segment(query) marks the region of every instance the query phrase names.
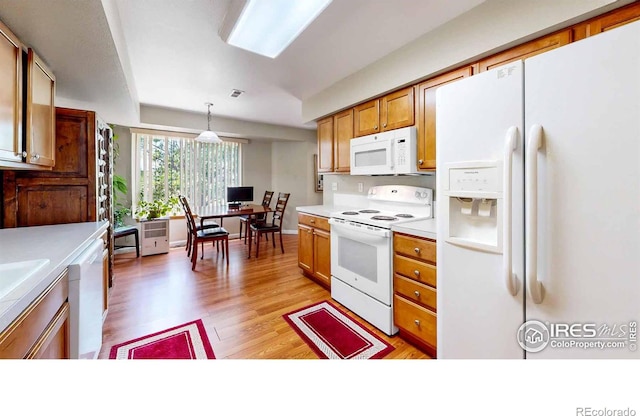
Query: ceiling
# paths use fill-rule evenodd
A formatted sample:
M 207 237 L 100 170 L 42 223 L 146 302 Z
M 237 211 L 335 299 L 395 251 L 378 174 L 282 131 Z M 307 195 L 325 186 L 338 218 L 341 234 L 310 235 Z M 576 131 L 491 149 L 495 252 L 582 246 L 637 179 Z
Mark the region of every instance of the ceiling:
M 303 119 L 301 110 L 303 101 L 475 6 L 484 0 L 336 0 L 275 60 L 224 44 L 217 33 L 231 0 L 48 0 L 0 0 L 0 19 L 26 44 L 32 47 L 51 68 L 57 78 L 57 102 L 65 105 L 96 110 L 107 122 L 132 126 L 144 126 L 140 119 L 140 106 L 160 107 L 166 109 L 206 114 L 206 102 L 213 102 L 213 116 L 314 130 L 315 123 Z M 233 88 L 245 91 L 239 98 L 229 97 Z

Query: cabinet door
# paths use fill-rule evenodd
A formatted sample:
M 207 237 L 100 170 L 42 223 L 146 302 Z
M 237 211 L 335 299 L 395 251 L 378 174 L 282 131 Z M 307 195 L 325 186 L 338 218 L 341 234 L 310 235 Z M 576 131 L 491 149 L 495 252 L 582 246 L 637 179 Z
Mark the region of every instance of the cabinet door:
M 382 125 L 382 131 L 390 130 L 415 125 L 414 87 L 409 87 L 390 94 L 381 99 L 381 111 L 380 121 Z
M 313 247 L 314 242 L 313 233 L 313 229 L 310 227 L 302 225 L 298 225 L 298 265 L 305 271 L 311 274 L 314 272 L 313 265 L 314 248 Z
M 108 309 L 109 289 L 110 278 L 109 280 L 110 273 L 110 258 L 109 251 L 105 243 L 105 248 L 103 251 L 103 256 L 102 260 L 103 264 L 103 316 L 105 316 Z
M 69 334 L 70 318 L 70 310 L 69 303 L 65 302 L 53 319 L 36 344 L 32 349 L 25 357 L 27 359 L 66 359 L 70 358 L 69 348 L 70 332 Z
M 479 61 L 479 71 L 482 72 L 493 68 L 516 60 L 525 59 L 530 57 L 559 47 L 568 44 L 571 40 L 571 29 L 566 30 L 543 37 L 489 57 Z
M 333 117 L 328 117 L 317 122 L 318 159 L 318 172 L 333 172 L 334 140 L 334 136 Z
M 331 264 L 330 241 L 330 233 L 321 230 L 315 229 L 313 238 L 314 240 L 314 262 L 315 276 L 318 278 L 328 286 L 330 286 L 331 276 Z
M 592 20 L 577 25 L 573 27 L 573 41 L 580 40 L 615 28 L 640 19 L 640 2 L 634 2 L 633 4 L 613 11 Z
M 334 171 L 339 172 L 350 172 L 350 141 L 353 137 L 353 109 L 349 109 L 334 116 L 334 135 L 335 139 L 334 156 Z
M 3 161 L 22 162 L 22 143 L 20 135 L 21 129 L 22 89 L 21 75 L 22 49 L 19 41 L 8 28 L 0 22 L 0 166 Z
M 380 101 L 377 99 L 359 105 L 354 108 L 354 135 L 357 137 L 375 133 L 379 131 L 379 115 Z
M 469 66 L 450 72 L 429 80 L 418 85 L 418 113 L 417 136 L 417 166 L 419 170 L 435 170 L 436 166 L 436 90 L 441 86 L 446 84 L 472 75 L 472 67 Z
M 54 104 L 55 90 L 55 78 L 52 73 L 30 48 L 28 54 L 28 60 L 27 113 L 26 133 L 27 139 L 27 163 L 48 167 L 53 167 L 55 163 L 55 108 Z

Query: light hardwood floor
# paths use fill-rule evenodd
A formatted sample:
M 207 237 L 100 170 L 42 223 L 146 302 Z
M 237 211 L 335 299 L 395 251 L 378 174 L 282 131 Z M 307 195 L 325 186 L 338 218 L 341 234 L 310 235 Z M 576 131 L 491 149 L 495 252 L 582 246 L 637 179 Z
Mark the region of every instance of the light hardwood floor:
M 103 345 L 99 358 L 108 358 L 111 347 L 116 344 L 192 320 L 200 318 L 204 323 L 217 359 L 317 359 L 316 355 L 282 318 L 283 314 L 323 300 L 331 300 L 330 292 L 303 275 L 297 264 L 297 235 L 283 235 L 285 254 L 281 253 L 278 243 L 273 249 L 270 241 L 261 243 L 259 260 L 255 258 L 253 247 L 252 258 L 247 259 L 247 246 L 235 238 L 229 242 L 230 261 L 227 269 L 221 254 L 205 243 L 204 260 L 199 260 L 194 273 L 184 247 L 171 248 L 170 253 L 136 258 L 134 252 L 115 252 L 114 285 L 111 290 L 109 310 L 104 325 Z M 395 350 L 384 358 L 397 359 L 422 359 L 430 357 L 398 336 L 388 337 L 384 334 L 337 303 L 332 301 L 341 309 L 394 346 Z

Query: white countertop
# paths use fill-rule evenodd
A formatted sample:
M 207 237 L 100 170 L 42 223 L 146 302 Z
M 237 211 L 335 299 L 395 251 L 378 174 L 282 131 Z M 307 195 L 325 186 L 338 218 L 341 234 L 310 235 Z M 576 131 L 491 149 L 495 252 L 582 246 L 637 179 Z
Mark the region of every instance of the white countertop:
M 426 219 L 407 222 L 391 226 L 391 230 L 394 231 L 416 236 L 421 237 L 437 240 L 436 219 L 432 218 L 430 219 Z
M 77 256 L 106 230 L 109 222 L 104 221 L 29 227 L 0 229 L 0 263 L 6 263 L 40 259 L 49 259 L 49 263 L 2 298 L 0 298 L 0 332 L 8 326 L 72 261 Z
M 296 211 L 328 218 L 332 212 L 341 211 L 352 209 L 352 207 L 339 206 L 329 205 L 316 205 L 312 206 L 300 206 L 296 207 Z

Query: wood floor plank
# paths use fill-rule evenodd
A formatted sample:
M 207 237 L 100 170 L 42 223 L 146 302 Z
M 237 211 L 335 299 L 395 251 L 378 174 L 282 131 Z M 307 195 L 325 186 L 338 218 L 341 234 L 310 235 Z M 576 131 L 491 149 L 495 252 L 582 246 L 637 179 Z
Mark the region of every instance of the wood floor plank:
M 286 313 L 320 301 L 328 301 L 395 347 L 386 359 L 429 359 L 428 355 L 398 336 L 389 337 L 330 298 L 330 292 L 303 275 L 297 264 L 297 235 L 283 235 L 285 254 L 281 253 L 279 245 L 274 249 L 270 243 L 261 243 L 259 258 L 255 258 L 255 246 L 252 250 L 252 258 L 247 259 L 247 246 L 237 239 L 229 241 L 229 266 L 227 267 L 222 255 L 209 245 L 205 245 L 204 259 L 198 261 L 194 272 L 183 247 L 172 248 L 169 253 L 135 258 L 135 252 L 122 252 L 115 254 L 114 285 L 111 290 L 109 311 L 104 323 L 103 346 L 98 358 L 108 358 L 111 347 L 131 339 L 197 319 L 202 319 L 216 356 L 221 359 L 317 359 L 316 355 L 281 316 Z

